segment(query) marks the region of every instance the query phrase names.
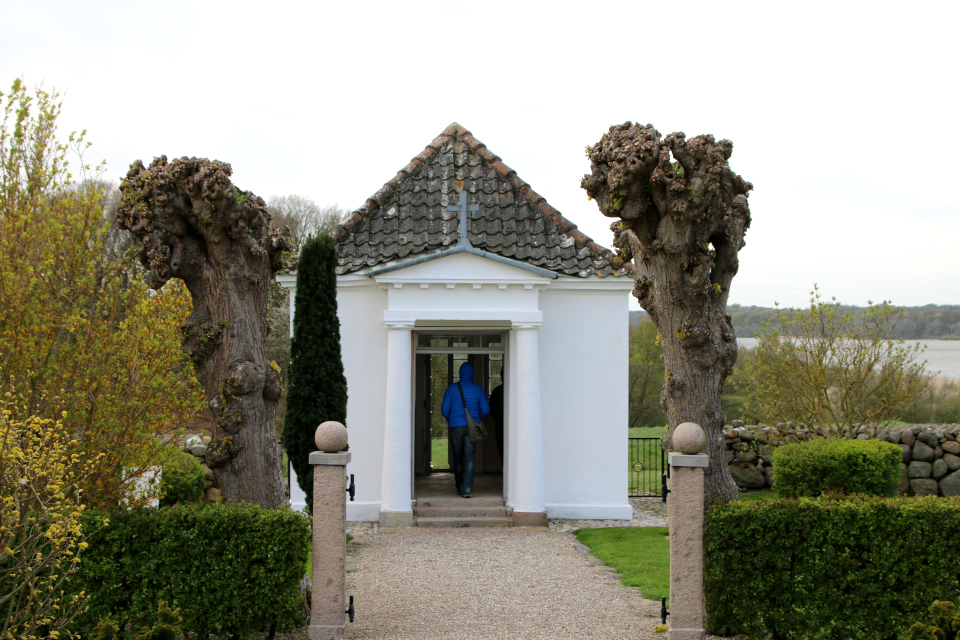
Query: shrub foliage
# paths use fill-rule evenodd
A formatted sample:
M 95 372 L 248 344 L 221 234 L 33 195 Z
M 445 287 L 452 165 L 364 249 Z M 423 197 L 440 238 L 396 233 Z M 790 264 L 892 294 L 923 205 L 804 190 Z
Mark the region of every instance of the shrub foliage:
M 170 506 L 174 504 L 197 502 L 203 498 L 205 486 L 205 477 L 202 463 L 194 456 L 185 452 L 177 451 L 163 464 L 160 482 L 160 489 L 162 496 L 160 500 L 160 506 Z
M 898 630 L 906 630 L 933 600 L 955 599 L 960 593 L 960 584 L 952 560 L 960 555 L 960 499 L 927 497 L 826 496 L 814 499 L 776 499 L 715 505 L 708 510 L 705 540 L 705 592 L 711 629 L 784 640 L 861 639 L 896 638 Z M 748 593 L 737 586 L 748 585 Z
M 91 537 L 74 584 L 89 594 L 89 610 L 77 619 L 78 631 L 93 630 L 100 618 L 114 620 L 122 629 L 129 622 L 135 628 L 150 627 L 156 619 L 159 601 L 179 610 L 184 634 L 244 637 L 275 624 L 282 630 L 299 622 L 299 583 L 304 574 L 310 542 L 309 524 L 304 515 L 285 509 L 267 511 L 249 503 L 178 505 L 162 509 L 133 509 L 110 515 L 110 525 Z
M 776 449 L 773 455 L 773 486 L 778 496 L 785 497 L 815 497 L 829 491 L 844 493 L 863 493 L 891 497 L 895 492 L 899 479 L 901 463 L 901 451 L 895 444 L 873 440 L 827 440 L 819 439 L 784 445 Z
M 837 300 L 824 301 L 816 287 L 812 293 L 809 310 L 777 310 L 776 321 L 763 324 L 763 330 L 757 334 L 758 345 L 739 372 L 747 417 L 770 423 L 795 421 L 826 430 L 831 436 L 856 438 L 858 425 L 865 425 L 870 436 L 895 420 L 902 405 L 924 391 L 929 382 L 924 363 L 918 360 L 924 350 L 919 344 L 911 346 L 896 336 L 896 326 L 903 312 L 886 302 L 871 304 L 856 317 L 843 311 Z
M 8 397 L 0 404 L 0 638 L 28 640 L 45 635 L 55 638 L 84 607 L 85 597 L 81 592 L 65 595 L 68 583 L 78 568 L 78 552 L 88 544 L 79 524 L 83 509 L 78 488 L 92 464 L 82 462 L 62 423 L 33 417 L 22 421 L 13 418 Z M 92 520 L 88 523 L 91 531 L 101 524 Z

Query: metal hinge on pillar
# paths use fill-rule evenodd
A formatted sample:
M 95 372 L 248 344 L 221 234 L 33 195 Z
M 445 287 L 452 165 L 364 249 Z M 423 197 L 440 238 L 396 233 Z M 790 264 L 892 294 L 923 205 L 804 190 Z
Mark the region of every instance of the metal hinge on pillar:
M 355 497 L 355 489 L 354 474 L 350 474 L 349 479 L 349 484 L 346 489 L 346 492 L 349 493 L 350 501 L 354 501 Z
M 667 617 L 670 613 L 666 606 L 666 597 L 661 597 L 661 608 L 660 612 L 661 618 L 661 623 L 666 625 L 667 621 Z M 352 596 L 351 601 L 352 603 Z M 352 622 L 352 616 L 351 619 Z
M 355 617 L 354 596 L 350 594 L 349 599 L 349 604 L 348 608 L 344 613 L 348 615 L 350 623 L 354 623 Z
M 667 500 L 667 494 L 671 492 L 669 491 L 667 481 L 670 476 L 669 475 L 670 467 L 667 465 L 666 472 L 662 474 L 662 485 L 661 490 L 662 500 L 665 504 Z

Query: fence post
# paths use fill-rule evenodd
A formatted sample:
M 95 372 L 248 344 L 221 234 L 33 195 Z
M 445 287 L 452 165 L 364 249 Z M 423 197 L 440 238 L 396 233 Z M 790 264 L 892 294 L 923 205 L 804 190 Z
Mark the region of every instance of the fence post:
M 342 451 L 347 445 L 346 429 L 341 423 L 325 422 L 318 427 L 314 438 L 320 451 L 309 454 L 309 461 L 313 468 L 313 508 L 311 613 L 308 634 L 310 640 L 332 640 L 344 637 L 346 622 L 346 465 L 350 462 L 351 453 Z
M 705 636 L 705 604 L 703 591 L 704 471 L 709 465 L 709 456 L 699 453 L 705 444 L 705 436 L 700 426 L 693 423 L 683 423 L 674 430 L 673 443 L 678 452 L 670 452 L 667 459 L 670 466 L 669 526 L 670 540 L 670 611 L 669 640 L 703 640 Z

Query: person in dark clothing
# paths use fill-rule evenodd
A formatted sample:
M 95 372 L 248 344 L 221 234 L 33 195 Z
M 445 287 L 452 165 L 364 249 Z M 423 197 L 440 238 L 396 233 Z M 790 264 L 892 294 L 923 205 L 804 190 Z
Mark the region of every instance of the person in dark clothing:
M 503 461 L 503 423 L 504 401 L 504 385 L 502 384 L 492 390 L 489 401 L 490 409 L 490 417 L 494 420 L 496 432 L 495 437 L 499 456 Z
M 469 411 L 472 418 L 478 423 L 491 412 L 483 387 L 473 382 L 474 370 L 472 363 L 466 362 L 461 365 L 459 372 L 460 382 L 449 385 L 444 394 L 441 409 L 442 415 L 447 419 L 449 427 L 448 431 L 454 454 L 454 464 L 456 491 L 464 498 L 470 498 L 473 486 L 475 444 L 469 439 L 465 408 Z M 461 399 L 461 388 L 463 395 Z

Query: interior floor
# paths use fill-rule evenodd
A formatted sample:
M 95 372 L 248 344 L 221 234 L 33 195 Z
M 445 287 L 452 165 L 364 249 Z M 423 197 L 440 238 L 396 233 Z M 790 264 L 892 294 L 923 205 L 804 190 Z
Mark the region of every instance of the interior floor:
M 426 475 L 416 476 L 414 484 L 414 498 L 419 500 L 429 498 L 458 497 L 455 489 L 454 474 L 450 472 L 434 472 Z M 474 487 L 471 495 L 475 498 L 503 498 L 503 475 L 499 473 L 474 474 Z

